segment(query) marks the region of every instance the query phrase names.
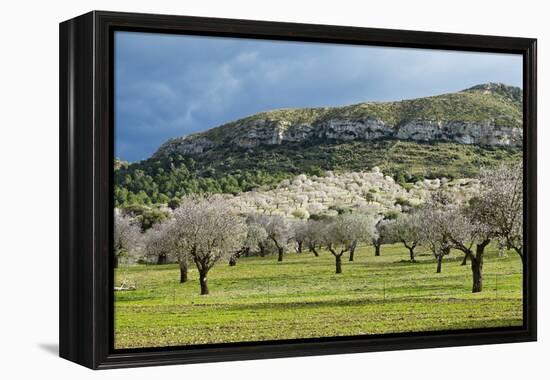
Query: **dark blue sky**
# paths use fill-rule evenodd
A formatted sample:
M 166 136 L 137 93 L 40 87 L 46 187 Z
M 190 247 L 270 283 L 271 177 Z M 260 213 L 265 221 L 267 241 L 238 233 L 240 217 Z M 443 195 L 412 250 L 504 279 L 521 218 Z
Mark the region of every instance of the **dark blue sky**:
M 500 82 L 517 86 L 522 85 L 522 57 L 513 55 L 339 45 L 154 34 L 131 32 L 115 32 L 115 156 L 130 161 L 146 159 L 168 138 L 204 130 L 261 111 L 280 108 L 307 107 L 344 105 L 368 101 L 397 100 L 457 91 L 485 82 Z

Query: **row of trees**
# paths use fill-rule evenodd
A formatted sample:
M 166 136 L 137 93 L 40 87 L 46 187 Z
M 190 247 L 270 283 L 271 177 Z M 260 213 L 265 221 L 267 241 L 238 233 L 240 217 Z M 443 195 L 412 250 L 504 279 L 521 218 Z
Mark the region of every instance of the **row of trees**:
M 184 197 L 170 218 L 155 225 L 140 236 L 139 229 L 129 217 L 117 214 L 115 218 L 115 249 L 118 256 L 122 257 L 130 252 L 143 251 L 148 258 L 155 257 L 160 264 L 169 259 L 180 264 L 180 282 L 186 282 L 188 266 L 192 262 L 198 269 L 201 294 L 208 294 L 207 276 L 212 267 L 221 260 L 226 260 L 234 267 L 240 257 L 255 252 L 264 256 L 271 247 L 277 252 L 277 261 L 283 261 L 285 252 L 293 245 L 299 253 L 305 248 L 317 256 L 322 246 L 335 257 L 335 273 L 342 274 L 342 258 L 346 253 L 353 262 L 356 246 L 361 243 L 372 243 L 375 248 L 375 254 L 380 255 L 382 243 L 400 242 L 406 247 L 411 261 L 415 261 L 416 248 L 421 245 L 427 247 L 437 260 L 437 273 L 441 272 L 443 258 L 453 249 L 462 251 L 471 264 L 473 284 L 472 292 L 482 291 L 482 273 L 484 250 L 493 239 L 518 252 L 523 261 L 522 242 L 522 168 L 518 165 L 482 171 L 480 180 L 483 186 L 478 195 L 466 202 L 454 199 L 442 192 L 437 192 L 421 207 L 411 208 L 408 213 L 390 214 L 385 217 L 356 212 L 345 212 L 333 217 L 292 221 L 284 216 L 259 213 L 243 215 L 239 206 L 230 198 L 219 195 Z
M 513 166 L 502 166 L 492 170 L 482 170 L 480 177 L 482 188 L 478 195 L 463 203 L 457 203 L 442 193 L 435 193 L 431 200 L 419 211 L 419 222 L 421 240 L 429 247 L 438 259 L 439 265 L 444 255 L 448 255 L 451 248 L 461 251 L 470 262 L 473 281 L 472 292 L 478 292 L 482 291 L 483 275 L 483 264 L 486 247 L 493 241 L 497 241 L 508 248 L 517 252 L 523 263 L 523 177 L 522 164 Z
M 211 268 L 222 259 L 226 259 L 232 266 L 236 265 L 238 258 L 257 250 L 259 254 L 266 254 L 269 246 L 274 247 L 277 253 L 277 260 L 281 262 L 292 243 L 296 243 L 297 250 L 301 252 L 305 245 L 316 255 L 322 245 L 335 257 L 336 273 L 342 273 L 342 256 L 349 252 L 352 257 L 358 243 L 370 241 L 376 233 L 374 218 L 364 214 L 345 214 L 320 221 L 309 220 L 292 222 L 280 215 L 253 214 L 245 216 L 239 214 L 236 207 L 228 200 L 216 195 L 205 196 L 193 195 L 182 199 L 179 207 L 174 210 L 172 218 L 156 224 L 140 236 L 140 230 L 137 223 L 133 223 L 130 217 L 117 213 L 115 217 L 115 248 L 118 258 L 127 257 L 130 252 L 141 252 L 150 258 L 154 257 L 159 264 L 168 260 L 177 262 L 180 267 L 180 282 L 187 282 L 188 263 L 194 263 L 198 271 L 201 294 L 208 294 L 207 275 Z

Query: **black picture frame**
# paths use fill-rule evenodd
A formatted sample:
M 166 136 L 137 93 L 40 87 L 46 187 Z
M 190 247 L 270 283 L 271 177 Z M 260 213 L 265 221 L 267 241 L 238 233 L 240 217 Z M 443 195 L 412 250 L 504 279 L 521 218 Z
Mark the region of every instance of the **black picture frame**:
M 537 334 L 536 241 L 537 200 L 536 185 L 536 99 L 536 39 L 394 30 L 227 19 L 93 11 L 60 24 L 60 275 L 60 356 L 90 368 L 96 369 L 315 355 L 535 341 Z M 523 58 L 524 122 L 524 242 L 525 256 L 523 281 L 524 303 L 524 326 L 517 328 L 504 328 L 294 340 L 196 346 L 113 350 L 113 327 L 112 213 L 113 207 L 113 34 L 115 30 L 281 40 L 341 43 L 349 44 L 521 54 Z

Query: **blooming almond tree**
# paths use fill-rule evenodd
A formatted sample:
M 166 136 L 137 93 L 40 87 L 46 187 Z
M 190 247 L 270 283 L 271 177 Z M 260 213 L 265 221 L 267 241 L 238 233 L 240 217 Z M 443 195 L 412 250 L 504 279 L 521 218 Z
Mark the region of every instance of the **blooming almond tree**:
M 461 207 L 457 209 L 452 218 L 448 218 L 448 234 L 452 247 L 461 251 L 470 259 L 473 280 L 472 293 L 482 292 L 484 251 L 494 236 L 494 232 L 488 224 L 484 223 L 486 216 L 482 214 L 485 207 L 472 204 L 470 205 Z
M 157 259 L 157 264 L 163 264 L 169 259 L 178 263 L 180 270 L 180 283 L 184 283 L 188 281 L 188 266 L 189 258 L 184 246 L 178 234 L 178 226 L 174 219 L 170 219 L 156 224 L 145 232 L 144 236 L 146 255 Z
M 432 249 L 437 258 L 437 252 L 442 257 L 448 249 L 453 248 L 463 252 L 470 261 L 472 274 L 472 293 L 481 292 L 483 287 L 483 269 L 485 249 L 496 235 L 488 221 L 489 217 L 488 198 L 482 195 L 471 199 L 468 203 L 460 203 L 453 199 L 443 192 L 434 192 L 427 206 L 425 206 L 436 210 L 434 212 L 423 216 L 423 225 L 428 227 L 423 227 L 423 234 L 427 235 L 430 229 L 435 232 L 434 239 L 439 239 L 438 248 L 434 249 L 432 243 Z
M 201 295 L 209 294 L 207 276 L 211 268 L 222 258 L 229 258 L 231 254 L 243 246 L 243 242 L 246 237 L 246 226 L 243 218 L 236 213 L 235 205 L 226 199 L 216 196 L 195 196 L 183 197 L 180 205 L 174 212 L 174 221 L 175 225 L 174 234 L 182 249 L 196 265 L 199 275 Z
M 342 273 L 342 269 L 341 260 L 344 253 L 349 252 L 357 246 L 357 242 L 370 240 L 374 235 L 374 222 L 373 218 L 365 214 L 351 213 L 339 215 L 331 221 L 327 222 L 323 231 L 322 238 L 325 245 L 335 258 L 336 272 L 338 274 Z
M 277 249 L 278 255 L 278 261 L 282 263 L 283 258 L 288 242 L 292 239 L 293 233 L 290 227 L 290 222 L 280 215 L 258 215 L 255 220 L 264 228 L 267 233 L 268 239 L 270 239 Z
M 264 228 L 260 225 L 254 222 L 250 222 L 246 224 L 246 237 L 244 241 L 242 246 L 234 253 L 230 256 L 229 261 L 229 266 L 235 266 L 238 260 L 241 256 L 246 255 L 253 249 L 259 247 L 259 245 L 267 239 L 267 233 Z
M 141 250 L 141 234 L 139 226 L 136 220 L 128 216 L 121 214 L 118 209 L 115 209 L 114 220 L 114 267 L 118 269 L 119 263 L 123 264 L 121 285 L 115 288 L 115 290 L 127 290 L 131 288 L 127 285 L 128 279 L 128 267 L 131 262 L 136 260 Z
M 450 253 L 451 246 L 450 235 L 448 229 L 450 219 L 455 217 L 451 210 L 447 210 L 441 205 L 437 205 L 429 202 L 417 213 L 418 221 L 417 229 L 419 229 L 420 241 L 422 244 L 430 249 L 437 261 L 437 266 L 436 273 L 441 273 L 442 267 L 442 261 L 444 257 Z
M 410 261 L 415 263 L 415 249 L 420 241 L 421 238 L 419 225 L 420 221 L 416 214 L 409 214 L 401 213 L 397 219 L 391 221 L 389 225 L 390 234 L 392 238 L 392 240 L 401 242 L 409 252 Z
M 443 249 L 447 243 L 452 248 L 462 251 L 468 258 L 471 264 L 472 278 L 473 282 L 472 287 L 472 293 L 482 292 L 484 253 L 486 248 L 495 236 L 495 233 L 488 221 L 490 217 L 489 199 L 483 195 L 473 198 L 467 203 L 458 203 L 444 193 L 440 192 L 436 192 L 432 194 L 429 207 L 437 208 L 441 213 L 439 219 L 432 216 L 426 217 L 433 220 L 433 227 L 438 229 L 442 240 L 440 243 Z
M 478 292 L 482 290 L 484 250 L 492 239 L 504 240 L 509 248 L 513 248 L 523 260 L 522 237 L 523 219 L 522 170 L 521 164 L 510 166 L 503 166 L 482 172 L 481 179 L 482 188 L 477 195 L 470 199 L 468 203 L 461 207 L 455 218 L 451 218 L 450 233 L 450 240 L 454 248 L 461 250 L 470 259 L 473 278 L 473 292 Z
M 390 239 L 390 234 L 389 227 L 392 221 L 384 218 L 380 218 L 375 224 L 374 233 L 372 239 L 372 245 L 374 246 L 375 256 L 380 256 L 381 252 L 381 248 L 382 244 L 387 243 Z
M 162 252 L 166 252 L 167 257 L 178 263 L 180 271 L 180 283 L 184 283 L 188 281 L 188 270 L 190 258 L 184 241 L 181 237 L 181 230 L 176 219 L 172 219 L 163 223 L 156 228 L 157 236 L 151 237 L 152 241 L 150 243 L 151 245 L 156 244 L 156 247 L 152 246 L 151 248 L 159 250 Z
M 324 226 L 323 221 L 309 219 L 305 225 L 304 237 L 304 241 L 309 251 L 313 253 L 317 258 L 319 255 L 319 251 L 321 247 L 323 240 L 323 236 Z
M 137 221 L 129 216 L 124 215 L 117 209 L 115 209 L 114 214 L 114 268 L 118 267 L 119 261 L 123 260 L 128 261 L 136 257 L 140 246 L 141 236 L 139 225 Z
M 166 264 L 170 251 L 170 242 L 167 238 L 169 237 L 167 233 L 169 221 L 161 221 L 163 222 L 156 223 L 143 234 L 145 252 L 146 258 L 152 258 L 158 264 Z
M 494 169 L 482 169 L 480 176 L 480 180 L 482 187 L 481 192 L 484 202 L 479 204 L 485 206 L 486 221 L 491 227 L 499 239 L 504 242 L 505 246 L 509 249 L 513 249 L 520 257 L 524 262 L 523 247 L 523 165 L 519 163 L 517 164 L 500 166 Z
M 306 242 L 308 233 L 308 226 L 307 221 L 303 220 L 298 220 L 291 223 L 291 227 L 293 231 L 293 238 L 296 243 L 296 253 L 302 253 L 304 244 Z

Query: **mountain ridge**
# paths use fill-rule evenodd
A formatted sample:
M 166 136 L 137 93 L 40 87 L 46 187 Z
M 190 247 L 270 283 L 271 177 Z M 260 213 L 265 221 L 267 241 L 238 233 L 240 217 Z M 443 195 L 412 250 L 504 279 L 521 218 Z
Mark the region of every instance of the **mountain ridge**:
M 223 146 L 250 149 L 263 145 L 277 145 L 287 142 L 301 142 L 318 139 L 341 141 L 391 139 L 422 141 L 445 141 L 466 144 L 495 146 L 521 146 L 522 138 L 522 90 L 518 87 L 509 86 L 501 83 L 483 83 L 457 92 L 412 99 L 388 102 L 366 102 L 336 107 L 302 108 L 279 109 L 257 113 L 207 130 L 189 135 L 170 139 L 160 146 L 151 158 L 158 158 L 175 153 L 188 154 L 199 154 Z

